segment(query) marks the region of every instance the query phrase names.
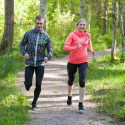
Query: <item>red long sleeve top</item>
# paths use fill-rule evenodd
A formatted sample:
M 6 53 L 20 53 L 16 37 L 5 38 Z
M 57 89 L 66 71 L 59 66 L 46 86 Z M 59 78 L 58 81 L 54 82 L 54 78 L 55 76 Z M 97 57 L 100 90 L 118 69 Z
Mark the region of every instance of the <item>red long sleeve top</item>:
M 88 62 L 88 59 L 87 46 L 92 53 L 93 51 L 93 50 L 91 42 L 91 34 L 87 33 L 85 29 L 83 33 L 81 33 L 77 28 L 77 30 L 69 34 L 69 35 L 64 45 L 63 49 L 66 51 L 70 51 L 70 53 L 69 57 L 68 62 L 74 64 L 78 64 L 86 62 Z M 82 47 L 81 48 L 77 48 L 77 44 L 80 44 L 78 43 L 82 44 Z

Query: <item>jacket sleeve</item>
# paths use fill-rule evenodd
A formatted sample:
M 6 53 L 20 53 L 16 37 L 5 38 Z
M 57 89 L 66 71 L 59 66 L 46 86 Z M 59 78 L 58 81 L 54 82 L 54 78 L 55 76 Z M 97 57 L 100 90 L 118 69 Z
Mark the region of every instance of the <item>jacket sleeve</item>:
M 73 46 L 71 46 L 71 45 L 73 38 L 71 37 L 73 37 L 72 33 L 71 33 L 66 40 L 65 44 L 64 45 L 63 50 L 68 51 L 74 50 L 77 49 L 77 45 Z
M 48 53 L 46 54 L 48 55 L 44 56 L 48 58 L 49 61 L 51 59 L 53 52 L 53 47 L 52 42 L 49 36 L 48 37 L 47 50 Z
M 89 35 L 89 38 L 88 47 L 91 52 L 93 52 L 93 49 L 91 41 L 91 35 Z
M 27 34 L 26 32 L 20 44 L 20 50 L 23 56 L 24 55 L 27 53 L 25 47 L 27 43 L 28 39 Z

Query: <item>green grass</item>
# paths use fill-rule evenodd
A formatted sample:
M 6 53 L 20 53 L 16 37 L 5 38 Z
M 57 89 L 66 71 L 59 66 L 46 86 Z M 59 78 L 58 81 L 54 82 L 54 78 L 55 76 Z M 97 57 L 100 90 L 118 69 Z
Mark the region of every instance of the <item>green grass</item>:
M 25 123 L 26 121 L 30 120 L 28 113 L 29 107 L 29 105 L 26 99 L 27 99 L 27 98 L 19 92 L 21 91 L 17 89 L 15 83 L 17 79 L 16 79 L 14 75 L 10 74 L 8 74 L 8 77 L 7 75 L 6 79 L 0 81 L 1 82 L 0 87 L 0 125 L 21 125 Z
M 13 46 L 13 50 L 11 53 L 7 53 L 4 55 L 0 55 L 0 91 L 0 125 L 20 125 L 25 124 L 28 120 L 29 122 L 30 118 L 28 114 L 28 111 L 30 107 L 29 103 L 27 101 L 27 97 L 23 95 L 20 91 L 16 86 L 16 84 L 15 84 L 17 79 L 15 76 L 20 69 L 24 68 L 23 63 L 24 59 L 21 55 L 18 48 Z M 17 44 L 16 44 L 17 46 L 19 45 Z
M 97 112 L 102 113 L 104 113 L 120 120 L 125 120 L 125 63 L 121 63 L 119 62 L 120 58 L 119 58 L 112 63 L 110 63 L 110 55 L 106 55 L 108 56 L 104 56 L 98 60 L 94 59 L 89 63 L 89 67 L 86 80 L 86 88 L 90 95 L 91 99 L 91 101 L 97 103 L 98 107 L 98 108 Z M 121 52 L 120 54 L 118 51 L 117 56 L 118 57 L 120 57 Z M 78 83 L 78 73 L 77 76 L 76 82 Z

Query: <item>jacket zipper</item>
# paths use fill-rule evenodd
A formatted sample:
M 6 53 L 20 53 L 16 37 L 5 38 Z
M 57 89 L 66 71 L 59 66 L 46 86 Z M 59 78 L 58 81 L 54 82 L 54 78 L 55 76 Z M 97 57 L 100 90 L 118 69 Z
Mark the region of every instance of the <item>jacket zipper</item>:
M 39 38 L 39 31 L 38 33 L 36 43 L 35 50 L 35 54 L 34 63 L 34 67 L 36 67 L 37 54 L 37 50 Z

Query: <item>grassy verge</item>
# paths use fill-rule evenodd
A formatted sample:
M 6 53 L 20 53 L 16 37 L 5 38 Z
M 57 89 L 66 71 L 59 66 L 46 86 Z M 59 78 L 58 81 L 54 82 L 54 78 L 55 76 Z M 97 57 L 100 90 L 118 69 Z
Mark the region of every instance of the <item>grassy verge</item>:
M 98 60 L 94 59 L 89 63 L 89 67 L 87 75 L 86 84 L 87 91 L 88 91 L 91 97 L 91 101 L 94 102 L 96 102 L 99 108 L 98 108 L 97 112 L 102 113 L 107 113 L 105 114 L 111 116 L 120 120 L 125 120 L 125 76 L 124 78 L 125 72 L 125 63 L 119 63 L 121 62 L 117 61 L 121 59 L 116 60 L 112 63 L 110 63 L 110 55 L 106 55 L 108 56 L 104 56 Z M 120 57 L 120 53 L 117 53 L 117 57 Z M 76 82 L 78 82 L 78 74 L 77 77 Z
M 30 119 L 28 113 L 29 105 L 27 101 L 26 102 L 26 97 L 19 92 L 21 91 L 17 89 L 15 84 L 16 78 L 12 74 L 8 74 L 8 76 L 2 81 L 0 81 L 1 82 L 0 87 L 0 124 L 3 125 L 19 125 L 23 124 Z
M 0 60 L 3 60 L 0 63 L 1 67 L 0 68 L 0 103 L 0 125 L 19 125 L 23 124 L 27 121 L 30 120 L 28 113 L 28 110 L 30 106 L 27 101 L 27 97 L 22 94 L 21 94 L 20 90 L 16 87 L 16 83 L 15 85 L 17 78 L 16 80 L 15 74 L 20 70 L 21 64 L 21 59 L 17 51 L 14 51 L 10 54 L 6 53 L 5 55 L 1 55 L 0 58 Z

